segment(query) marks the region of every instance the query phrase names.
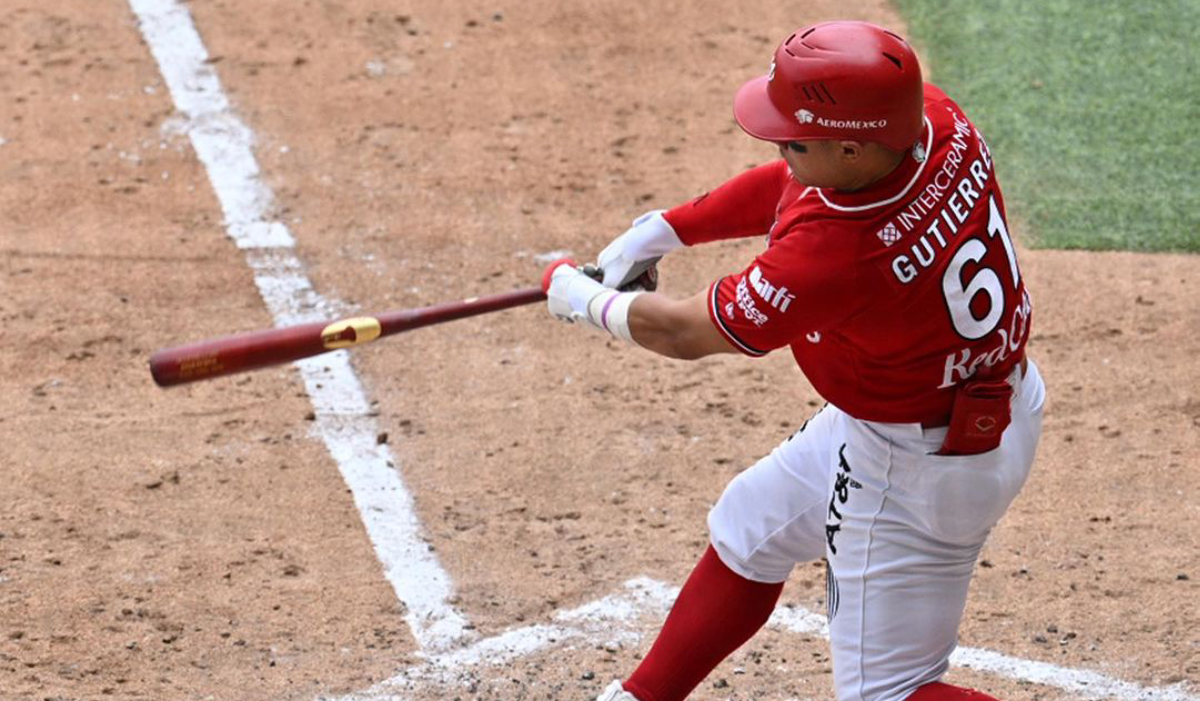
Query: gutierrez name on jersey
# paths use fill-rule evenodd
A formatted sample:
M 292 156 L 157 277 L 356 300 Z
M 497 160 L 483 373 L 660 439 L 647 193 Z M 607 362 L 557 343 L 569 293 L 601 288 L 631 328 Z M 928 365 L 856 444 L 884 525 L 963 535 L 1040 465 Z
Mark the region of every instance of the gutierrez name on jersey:
M 950 193 L 925 230 L 909 249 L 910 254 L 902 253 L 892 259 L 891 268 L 898 281 L 906 285 L 914 281 L 923 270 L 933 267 L 940 254 L 948 250 L 947 237 L 954 238 L 981 200 L 992 171 L 991 155 L 981 134 L 974 132 L 980 148 L 978 156 L 970 160 L 961 178 L 954 182 L 968 146 L 966 139 L 973 129 L 969 122 L 954 115 L 955 131 L 945 162 L 927 186 L 897 218 L 907 232 L 941 201 L 946 192 Z M 1023 294 L 1006 326 L 996 327 L 1003 307 L 992 298 L 990 312 L 981 320 L 970 319 L 961 325 L 955 320 L 959 334 L 974 341 L 989 333 L 973 334 L 972 328 L 995 330 L 995 346 L 974 356 L 970 346 L 946 355 L 940 389 L 948 388 L 973 376 L 982 368 L 990 368 L 1004 361 L 1021 348 L 1028 332 L 1032 306 L 1027 290 Z M 966 263 L 979 261 L 987 251 L 980 243 L 973 247 L 969 240 L 958 248 L 944 275 L 943 286 L 948 300 L 956 295 L 955 286 Z M 989 213 L 988 235 L 999 233 L 1004 245 L 1014 282 L 1019 279 L 1014 253 L 1003 220 L 993 198 L 987 198 Z M 969 287 L 956 296 L 967 302 L 977 293 Z
M 970 215 L 989 179 L 992 166 L 991 156 L 981 135 L 976 132 L 980 150 L 979 156 L 971 161 L 965 174 L 953 188 L 953 192 L 938 212 L 926 230 L 910 248 L 913 257 L 901 253 L 892 259 L 891 268 L 900 283 L 907 284 L 916 279 L 921 270 L 933 266 L 937 255 L 946 249 L 947 243 L 941 226 L 944 221 L 946 227 L 945 234 L 954 236 Z M 956 132 L 952 140 L 952 148 L 947 154 L 945 163 L 922 193 L 915 198 L 906 211 L 897 218 L 906 231 L 911 231 L 914 221 L 919 221 L 939 201 L 947 190 L 964 159 L 963 153 L 967 147 L 966 136 L 972 129 L 970 123 L 954 115 Z M 920 268 L 914 265 L 914 258 Z

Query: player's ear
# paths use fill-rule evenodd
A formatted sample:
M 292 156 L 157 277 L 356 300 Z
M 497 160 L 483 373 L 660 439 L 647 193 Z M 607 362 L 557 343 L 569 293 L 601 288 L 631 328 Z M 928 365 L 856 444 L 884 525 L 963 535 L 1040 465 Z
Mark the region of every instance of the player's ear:
M 865 148 L 864 143 L 854 140 L 839 140 L 838 145 L 842 159 L 853 161 L 858 159 L 863 155 Z

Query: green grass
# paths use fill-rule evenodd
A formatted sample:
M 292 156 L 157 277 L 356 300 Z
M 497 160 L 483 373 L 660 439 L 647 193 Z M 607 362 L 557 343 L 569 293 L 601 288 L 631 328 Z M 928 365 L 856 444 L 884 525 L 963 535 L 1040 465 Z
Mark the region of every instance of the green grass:
M 896 0 L 926 61 L 926 75 L 946 90 L 978 125 L 995 154 L 998 174 L 1005 191 L 1010 217 L 1025 223 L 1026 240 L 1039 247 L 1200 252 L 1200 70 L 1200 0 L 1097 0 Z

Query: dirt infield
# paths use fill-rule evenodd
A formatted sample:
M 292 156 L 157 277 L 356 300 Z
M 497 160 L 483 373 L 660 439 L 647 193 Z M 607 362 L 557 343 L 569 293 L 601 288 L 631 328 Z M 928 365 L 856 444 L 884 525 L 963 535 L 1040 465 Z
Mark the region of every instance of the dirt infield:
M 129 5 L 123 1 L 7 0 L 0 10 L 0 212 L 0 485 L 0 699 L 311 699 L 362 690 L 424 660 L 336 463 L 315 433 L 313 408 L 295 369 L 285 367 L 163 392 L 151 384 L 145 360 L 156 347 L 273 324 L 245 256 L 227 237 L 219 203 Z M 766 3 L 506 2 L 468 7 L 424 0 L 195 0 L 188 5 L 232 106 L 256 135 L 256 158 L 315 290 L 360 312 L 424 305 L 533 285 L 548 253 L 566 251 L 589 258 L 643 210 L 672 205 L 773 154 L 734 127 L 729 98 L 743 79 L 764 71 L 775 42 L 797 24 L 842 15 L 904 27 L 885 3 Z M 353 351 L 352 359 L 429 544 L 456 588 L 452 604 L 481 638 L 552 620 L 557 612 L 610 596 L 635 576 L 679 584 L 706 545 L 705 512 L 727 481 L 805 420 L 819 400 L 786 356 L 672 362 L 553 322 L 540 305 L 424 329 Z M 985 549 L 962 630 L 962 644 L 1159 688 L 1187 682 L 1180 694 L 1200 694 L 1200 499 L 1200 320 L 1195 309 L 1200 258 L 1021 250 L 1022 271 L 1036 303 L 1031 353 L 1045 375 L 1051 396 L 1035 474 Z M 649 642 L 590 642 L 544 648 L 513 662 L 407 691 L 404 699 L 588 699 L 634 664 Z M 699 700 L 828 698 L 829 650 L 819 637 L 767 629 L 697 690 Z M 745 262 L 761 242 L 744 240 L 678 253 L 662 263 L 664 292 L 684 296 Z M 1076 698 L 1060 689 L 957 668 L 950 676 L 1008 700 Z M 801 567 L 784 593 L 784 604 L 823 611 L 823 569 Z

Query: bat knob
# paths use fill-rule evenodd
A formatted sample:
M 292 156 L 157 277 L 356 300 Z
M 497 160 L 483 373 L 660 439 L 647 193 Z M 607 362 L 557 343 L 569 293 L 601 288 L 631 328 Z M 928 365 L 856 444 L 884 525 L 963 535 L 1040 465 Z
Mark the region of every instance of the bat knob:
M 541 282 L 541 288 L 543 292 L 548 292 L 550 285 L 552 276 L 555 269 L 564 264 L 575 266 L 575 262 L 570 258 L 564 257 L 550 263 L 544 270 Z

